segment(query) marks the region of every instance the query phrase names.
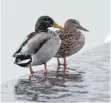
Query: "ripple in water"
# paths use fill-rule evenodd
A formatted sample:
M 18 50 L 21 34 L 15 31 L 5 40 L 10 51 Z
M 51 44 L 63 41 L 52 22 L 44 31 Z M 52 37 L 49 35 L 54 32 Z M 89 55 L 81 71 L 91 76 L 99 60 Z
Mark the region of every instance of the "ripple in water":
M 2 97 L 1 95 L 2 101 L 28 101 L 39 102 L 37 101 L 46 102 L 73 102 L 110 102 L 110 48 L 109 44 L 105 44 L 88 52 L 86 52 L 81 55 L 75 56 L 71 56 L 68 62 L 68 68 L 66 73 L 64 75 L 63 71 L 62 73 L 63 68 L 59 69 L 62 71 L 60 72 L 52 71 L 49 70 L 48 74 L 46 75 L 44 75 L 43 71 L 40 71 L 31 76 L 29 75 L 23 76 L 22 78 L 15 80 L 10 81 L 2 86 Z M 51 70 L 55 70 L 58 68 L 51 66 L 51 65 L 49 66 L 53 69 Z

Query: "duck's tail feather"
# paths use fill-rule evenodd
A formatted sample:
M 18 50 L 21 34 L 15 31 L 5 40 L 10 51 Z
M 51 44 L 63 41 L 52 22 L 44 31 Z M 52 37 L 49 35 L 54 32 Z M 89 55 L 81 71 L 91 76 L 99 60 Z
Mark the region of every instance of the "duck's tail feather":
M 30 64 L 32 60 L 31 55 L 19 55 L 15 57 L 15 62 L 14 63 L 22 67 L 26 67 Z

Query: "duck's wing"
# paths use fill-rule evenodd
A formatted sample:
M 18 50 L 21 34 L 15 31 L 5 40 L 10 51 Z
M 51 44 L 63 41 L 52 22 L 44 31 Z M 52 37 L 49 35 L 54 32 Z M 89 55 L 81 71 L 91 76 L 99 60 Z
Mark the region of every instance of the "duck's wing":
M 24 46 L 25 46 L 29 39 L 30 39 L 37 33 L 33 32 L 28 35 L 26 37 L 23 41 L 19 46 L 13 55 L 13 57 L 16 57 L 17 53 L 18 55 Z
M 49 41 L 47 40 L 51 38 L 45 33 L 41 32 L 42 33 L 33 32 L 32 33 L 31 32 L 19 47 L 13 55 L 13 57 L 15 57 L 19 55 L 30 55 L 36 53 L 43 45 L 46 41 Z

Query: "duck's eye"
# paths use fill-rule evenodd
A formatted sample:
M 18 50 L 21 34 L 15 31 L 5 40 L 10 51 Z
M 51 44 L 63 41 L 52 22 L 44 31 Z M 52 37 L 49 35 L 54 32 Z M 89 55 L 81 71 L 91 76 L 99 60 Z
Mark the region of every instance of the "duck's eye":
M 46 24 L 50 24 L 50 21 L 46 21 Z
M 72 21 L 72 23 L 76 23 L 76 21 Z
M 46 25 L 50 27 L 51 25 L 50 21 L 46 21 L 46 23 L 45 21 Z

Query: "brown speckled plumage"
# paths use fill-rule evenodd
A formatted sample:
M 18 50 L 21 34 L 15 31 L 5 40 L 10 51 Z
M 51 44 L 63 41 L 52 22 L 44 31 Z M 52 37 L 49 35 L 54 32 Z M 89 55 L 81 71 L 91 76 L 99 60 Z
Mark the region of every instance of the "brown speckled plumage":
M 64 70 L 66 70 L 66 63 L 65 61 L 67 56 L 70 56 L 76 53 L 84 46 L 85 42 L 85 38 L 81 31 L 78 30 L 78 29 L 86 31 L 88 31 L 88 30 L 80 25 L 78 21 L 73 19 L 70 19 L 66 21 L 64 26 L 64 30 L 57 30 L 56 32 L 59 36 L 61 40 L 62 40 L 61 45 L 58 51 L 55 56 L 56 57 L 59 59 L 57 59 L 58 61 L 58 67 L 60 64 L 59 58 L 60 58 L 64 58 L 64 68 L 65 66 Z
M 78 45 L 79 45 L 83 46 L 85 42 L 85 40 L 83 41 L 78 40 L 81 38 L 81 32 L 80 31 L 72 32 L 71 30 L 71 32 L 67 30 L 60 30 L 56 32 L 58 33 L 60 38 L 62 41 L 60 48 L 57 53 L 56 56 L 59 57 L 69 56 L 72 55 L 72 49 Z M 77 50 L 74 50 L 76 51 L 73 51 L 74 54 Z

